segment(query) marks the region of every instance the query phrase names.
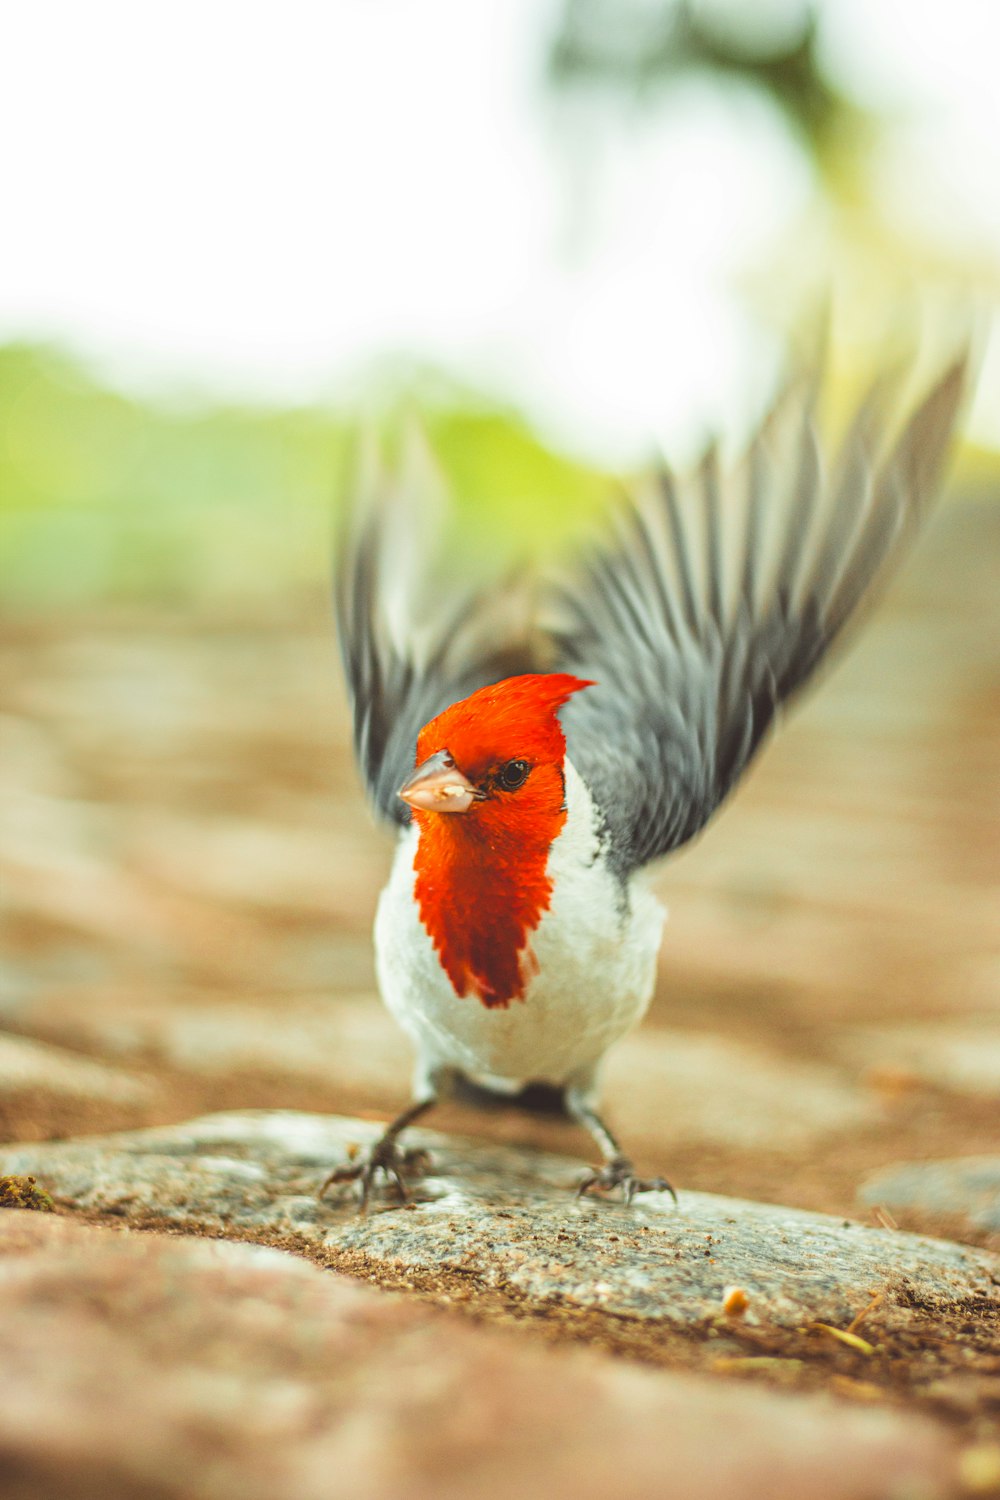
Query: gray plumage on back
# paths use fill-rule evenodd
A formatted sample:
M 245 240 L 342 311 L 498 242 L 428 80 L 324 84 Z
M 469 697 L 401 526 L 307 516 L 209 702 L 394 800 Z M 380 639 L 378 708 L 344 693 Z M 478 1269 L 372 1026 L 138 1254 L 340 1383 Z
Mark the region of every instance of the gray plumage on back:
M 524 671 L 565 670 L 598 683 L 562 709 L 570 756 L 604 813 L 615 863 L 623 875 L 683 844 L 704 825 L 744 772 L 783 703 L 804 683 L 913 533 L 936 487 L 963 392 L 967 363 L 959 359 L 947 369 L 889 446 L 885 440 L 890 381 L 879 381 L 859 409 L 829 474 L 825 473 L 814 413 L 817 381 L 804 377 L 790 386 L 758 429 L 738 470 L 724 479 L 714 447 L 685 484 L 664 469 L 647 488 L 619 505 L 611 538 L 592 553 L 571 582 L 548 590 L 549 630 L 538 625 L 539 592 L 507 581 L 486 590 L 428 588 L 433 525 L 427 458 L 413 445 L 401 479 L 391 482 L 371 463 L 365 471 L 341 541 L 336 578 L 336 602 L 341 648 L 353 710 L 356 753 L 376 810 L 395 824 L 407 819 L 396 790 L 413 768 L 417 733 L 434 715 L 486 683 Z

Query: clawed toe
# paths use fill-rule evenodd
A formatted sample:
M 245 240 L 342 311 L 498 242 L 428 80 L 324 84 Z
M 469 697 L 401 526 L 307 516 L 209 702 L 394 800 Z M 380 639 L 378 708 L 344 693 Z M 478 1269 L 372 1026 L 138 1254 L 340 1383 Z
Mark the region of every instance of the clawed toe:
M 660 1177 L 649 1179 L 639 1178 L 634 1173 L 632 1164 L 626 1157 L 615 1157 L 601 1168 L 592 1170 L 582 1179 L 577 1188 L 577 1198 L 592 1194 L 608 1194 L 620 1188 L 624 1203 L 629 1206 L 636 1194 L 646 1192 L 669 1192 L 676 1206 L 678 1200 L 675 1190 L 667 1179 Z
M 393 1138 L 382 1138 L 359 1162 L 335 1168 L 324 1181 L 317 1195 L 322 1199 L 330 1186 L 358 1182 L 360 1186 L 360 1211 L 366 1212 L 377 1174 L 381 1172 L 387 1181 L 393 1183 L 400 1200 L 407 1203 L 410 1197 L 407 1175 L 418 1176 L 430 1167 L 430 1156 L 426 1150 L 419 1148 L 401 1151 Z

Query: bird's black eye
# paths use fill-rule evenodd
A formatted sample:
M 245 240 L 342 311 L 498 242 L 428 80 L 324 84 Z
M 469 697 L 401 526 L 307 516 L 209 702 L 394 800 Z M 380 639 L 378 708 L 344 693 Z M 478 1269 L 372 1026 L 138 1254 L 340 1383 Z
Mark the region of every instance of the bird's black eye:
M 528 762 L 522 759 L 513 759 L 505 764 L 498 773 L 497 778 L 498 784 L 504 789 L 510 791 L 518 789 L 526 780 L 530 770 L 530 766 Z

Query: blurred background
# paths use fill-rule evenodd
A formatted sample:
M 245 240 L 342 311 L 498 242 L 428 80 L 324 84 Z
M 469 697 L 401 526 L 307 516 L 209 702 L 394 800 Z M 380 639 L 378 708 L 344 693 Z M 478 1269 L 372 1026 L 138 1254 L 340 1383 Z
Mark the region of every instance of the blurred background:
M 0 265 L 0 411 L 5 963 L 0 1023 L 39 1045 L 7 1087 L 6 1134 L 34 1135 L 170 1116 L 217 1101 L 391 1110 L 405 1089 L 407 1061 L 373 1001 L 369 925 L 389 850 L 371 828 L 352 766 L 328 602 L 329 529 L 355 425 L 419 411 L 454 489 L 462 536 L 486 556 L 556 547 L 598 511 L 613 482 L 662 451 L 683 463 L 714 430 L 739 438 L 775 388 L 793 331 L 827 298 L 833 310 L 834 391 L 854 389 L 904 334 L 953 333 L 974 315 L 982 369 L 946 499 L 867 635 L 765 759 L 730 812 L 663 877 L 672 912 L 653 1024 L 678 1110 L 632 1121 L 643 1144 L 684 1181 L 841 1208 L 892 1120 L 897 1149 L 976 1145 L 999 1077 L 998 1000 L 1000 641 L 1000 17 L 978 0 L 816 0 L 505 0 L 380 0 L 258 5 L 39 0 L 7 18 L 1 100 L 6 228 Z M 812 1101 L 842 1145 L 831 1171 L 788 1167 L 781 1124 L 764 1120 L 775 1077 L 798 1080 L 794 1118 Z M 108 1068 L 104 1083 L 51 1088 L 54 1049 Z M 700 1125 L 693 1101 L 718 1083 L 731 1105 Z M 732 1136 L 732 1091 L 756 1075 Z

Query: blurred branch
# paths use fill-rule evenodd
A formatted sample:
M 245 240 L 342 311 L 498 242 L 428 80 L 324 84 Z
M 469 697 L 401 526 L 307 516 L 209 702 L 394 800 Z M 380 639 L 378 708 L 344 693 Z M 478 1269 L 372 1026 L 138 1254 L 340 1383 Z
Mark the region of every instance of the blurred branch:
M 750 86 L 775 104 L 818 165 L 827 168 L 834 144 L 861 139 L 874 120 L 847 100 L 826 77 L 818 60 L 816 11 L 806 2 L 779 28 L 763 26 L 754 6 L 734 6 L 723 15 L 686 0 L 567 0 L 548 58 L 549 77 L 556 91 L 603 88 L 643 99 L 666 90 L 694 72 Z

